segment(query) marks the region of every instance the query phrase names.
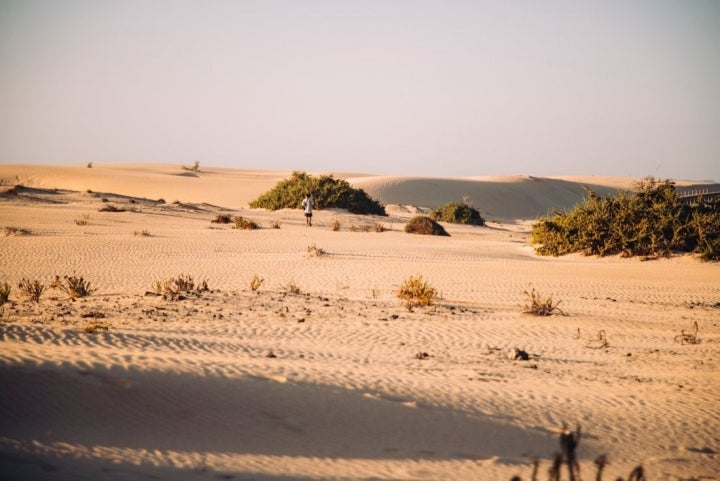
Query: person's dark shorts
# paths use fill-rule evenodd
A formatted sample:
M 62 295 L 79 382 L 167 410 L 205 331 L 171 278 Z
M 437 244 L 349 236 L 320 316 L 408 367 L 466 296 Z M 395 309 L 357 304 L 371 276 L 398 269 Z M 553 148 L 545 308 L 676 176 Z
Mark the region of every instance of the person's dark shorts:
M 305 216 L 308 217 L 312 217 L 312 213 L 305 213 Z

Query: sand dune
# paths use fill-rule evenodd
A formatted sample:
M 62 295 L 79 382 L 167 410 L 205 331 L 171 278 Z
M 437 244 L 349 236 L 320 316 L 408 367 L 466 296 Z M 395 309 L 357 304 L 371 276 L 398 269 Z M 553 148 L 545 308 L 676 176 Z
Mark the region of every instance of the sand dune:
M 716 413 L 720 395 L 719 267 L 685 255 L 651 262 L 620 258 L 536 257 L 527 242 L 528 219 L 577 199 L 588 179 L 536 179 L 524 177 L 453 179 L 343 175 L 392 207 L 390 217 L 365 217 L 332 210 L 317 210 L 313 228 L 307 228 L 299 210 L 270 211 L 247 209 L 247 203 L 290 173 L 209 168 L 195 177 L 175 166 L 127 165 L 83 167 L 0 166 L 5 191 L 16 183 L 26 186 L 0 198 L 0 227 L 15 227 L 0 243 L 0 281 L 14 286 L 8 303 L 0 307 L 0 474 L 2 479 L 138 479 L 351 480 L 530 479 L 532 455 L 542 460 L 539 480 L 545 478 L 560 426 L 582 425 L 584 433 L 579 450 L 583 479 L 594 479 L 593 459 L 603 452 L 611 459 L 604 479 L 616 479 L 642 463 L 650 480 L 720 479 L 720 425 Z M 448 225 L 449 239 L 408 235 L 401 230 L 409 214 L 467 195 L 493 222 L 488 228 Z M 51 278 L 76 272 L 98 288 L 91 296 L 70 302 L 60 290 L 48 289 L 37 303 L 25 301 L 15 286 L 23 277 L 49 283 Z M 408 310 L 394 294 L 406 276 L 422 274 L 442 295 L 433 307 Z M 181 274 L 206 281 L 211 289 L 174 302 L 153 294 L 153 283 Z M 534 288 L 559 302 L 564 314 L 540 319 L 523 313 L 524 291 Z M 219 213 L 248 216 L 263 228 L 245 232 L 209 222 Z M 596 179 L 593 189 L 627 188 L 632 179 Z M 698 344 L 681 344 L 674 339 L 698 323 Z M 529 353 L 528 361 L 510 360 L 507 353 L 517 347 Z M 254 273 L 265 279 L 257 293 L 248 287 Z M 362 231 L 376 222 L 384 223 L 387 232 Z M 84 332 L 89 323 L 105 324 L 107 330 Z M 324 256 L 308 256 L 308 246 L 321 246 Z M 122 212 L 99 212 L 108 203 L 126 209 Z

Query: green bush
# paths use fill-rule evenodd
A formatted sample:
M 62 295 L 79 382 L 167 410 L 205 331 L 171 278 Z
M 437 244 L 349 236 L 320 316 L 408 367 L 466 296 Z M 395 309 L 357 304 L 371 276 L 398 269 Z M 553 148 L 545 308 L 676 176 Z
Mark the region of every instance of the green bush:
M 477 210 L 464 203 L 458 202 L 451 202 L 440 208 L 434 210 L 430 213 L 430 217 L 436 221 L 461 224 L 465 224 L 481 226 L 485 225 L 485 221 Z
M 271 210 L 277 210 L 285 208 L 298 208 L 306 193 L 311 193 L 315 202 L 315 207 L 319 209 L 326 208 L 342 208 L 356 214 L 387 215 L 383 206 L 369 197 L 367 193 L 361 189 L 353 189 L 347 181 L 327 176 L 314 177 L 304 172 L 293 172 L 291 177 L 280 182 L 271 190 L 263 194 L 248 205 L 253 208 L 263 208 Z
M 650 178 L 641 182 L 635 192 L 621 191 L 617 194 L 600 197 L 587 188 L 587 198 L 568 212 L 557 212 L 552 216 L 540 219 L 532 228 L 531 242 L 536 245 L 537 254 L 555 256 L 578 252 L 588 255 L 603 255 L 643 256 L 649 258 L 668 255 L 672 252 L 693 252 L 708 260 L 720 260 L 720 201 L 698 198 L 692 203 L 682 203 L 671 180 L 661 181 Z
M 415 216 L 407 222 L 403 230 L 407 233 L 423 235 L 450 236 L 449 235 L 442 226 L 427 216 Z

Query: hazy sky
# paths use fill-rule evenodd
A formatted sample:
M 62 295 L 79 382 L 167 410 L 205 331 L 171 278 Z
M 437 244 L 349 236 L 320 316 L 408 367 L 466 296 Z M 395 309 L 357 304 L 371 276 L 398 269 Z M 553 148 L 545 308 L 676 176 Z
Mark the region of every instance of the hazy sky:
M 720 181 L 720 1 L 665 0 L 539 1 L 420 1 L 366 0 L 362 1 L 0 0 L 0 163 L 165 162 L 251 168 L 451 176 L 514 174 L 546 175 L 575 174 L 634 176 Z

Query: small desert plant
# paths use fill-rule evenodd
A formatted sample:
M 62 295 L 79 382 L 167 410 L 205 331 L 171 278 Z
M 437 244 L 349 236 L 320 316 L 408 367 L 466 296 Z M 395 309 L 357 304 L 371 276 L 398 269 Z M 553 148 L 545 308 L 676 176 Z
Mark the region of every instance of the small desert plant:
M 380 233 L 384 232 L 388 230 L 389 229 L 382 224 L 377 222 L 376 222 L 373 227 L 375 232 Z
M 565 313 L 557 307 L 560 303 L 560 301 L 554 302 L 551 297 L 542 299 L 539 293 L 534 288 L 529 291 L 524 291 L 524 293 L 528 298 L 529 304 L 526 304 L 525 309 L 522 313 L 531 314 L 537 316 L 550 316 L 556 311 L 563 315 Z
M 0 285 L 0 306 L 1 306 L 8 302 L 11 290 L 11 286 L 6 282 L 4 282 L 4 283 Z
M 110 329 L 112 326 L 108 323 L 104 321 L 93 320 L 89 322 L 84 326 L 83 330 L 87 333 L 91 333 L 104 332 Z
M 181 274 L 179 276 L 161 281 L 156 281 L 153 287 L 155 291 L 158 295 L 162 295 L 165 299 L 176 300 L 184 299 L 184 295 L 195 294 L 210 290 L 206 281 L 202 281 L 200 284 L 196 285 L 192 276 Z
M 404 301 L 409 310 L 416 306 L 429 306 L 437 297 L 437 290 L 425 281 L 423 279 L 422 275 L 418 275 L 417 277 L 411 276 L 406 279 L 400 287 L 397 293 L 397 297 Z
M 340 220 L 334 219 L 331 225 L 332 230 L 337 232 L 338 231 L 341 229 L 341 223 L 338 221 Z
M 281 227 L 281 225 L 279 221 L 277 220 L 273 220 L 271 224 L 271 228 L 276 229 L 280 229 Z
M 410 219 L 404 228 L 406 233 L 425 235 L 448 236 L 449 235 L 442 226 L 427 216 L 417 216 Z
M 88 168 L 92 168 L 93 166 L 93 162 L 88 162 L 86 166 Z
M 126 209 L 114 206 L 115 205 L 109 204 L 104 206 L 99 209 L 100 212 L 126 212 Z
M 285 286 L 284 287 L 285 291 L 291 294 L 300 294 L 301 292 L 300 288 L 293 282 L 295 281 L 291 281 Z
M 190 167 L 184 165 L 183 164 L 182 169 L 188 171 L 199 172 L 200 170 L 200 162 L 197 160 L 195 160 L 193 165 L 194 166 Z
M 141 231 L 134 231 L 133 234 L 135 236 L 140 236 L 147 237 L 151 236 L 150 232 L 147 230 L 143 230 Z
M 586 347 L 596 349 L 601 349 L 609 347 L 609 342 L 606 334 L 604 330 L 600 330 L 594 338 L 587 340 Z
M 88 224 L 90 217 L 90 215 L 86 213 L 83 213 L 80 218 L 74 220 L 75 224 L 80 226 L 84 226 Z
M 260 226 L 254 221 L 240 216 L 236 217 L 234 221 L 235 223 L 233 227 L 234 229 L 251 230 L 259 229 Z
M 55 278 L 50 285 L 51 288 L 57 289 L 67 294 L 70 299 L 74 299 L 91 295 L 97 289 L 92 289 L 89 282 L 85 281 L 83 277 L 71 276 L 64 275 L 62 279 L 59 276 L 55 276 Z
M 232 216 L 228 214 L 217 214 L 215 218 L 210 222 L 212 223 L 225 224 L 229 224 L 233 222 Z
M 313 245 L 307 247 L 307 255 L 310 257 L 317 257 L 322 256 L 326 254 L 325 250 L 313 244 Z
M 256 273 L 251 279 L 250 282 L 250 287 L 253 292 L 259 291 L 258 290 L 264 281 L 264 279 L 259 277 Z
M 700 341 L 698 337 L 698 332 L 699 330 L 697 322 L 698 321 L 694 321 L 692 330 L 682 329 L 679 335 L 675 336 L 674 341 L 683 344 L 698 344 Z
M 5 237 L 6 236 L 18 236 L 27 235 L 31 232 L 29 230 L 22 228 L 21 228 L 9 226 L 3 229 Z
M 41 295 L 45 288 L 44 284 L 37 280 L 29 281 L 31 280 L 23 278 L 18 285 L 21 293 L 31 301 L 35 302 L 39 302 Z
M 466 203 L 456 202 L 451 202 L 440 208 L 434 210 L 430 213 L 430 217 L 436 221 L 461 224 L 465 224 L 481 226 L 485 225 L 485 222 L 478 211 Z

